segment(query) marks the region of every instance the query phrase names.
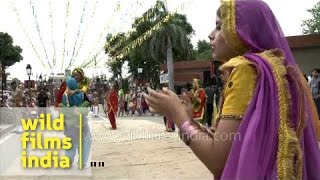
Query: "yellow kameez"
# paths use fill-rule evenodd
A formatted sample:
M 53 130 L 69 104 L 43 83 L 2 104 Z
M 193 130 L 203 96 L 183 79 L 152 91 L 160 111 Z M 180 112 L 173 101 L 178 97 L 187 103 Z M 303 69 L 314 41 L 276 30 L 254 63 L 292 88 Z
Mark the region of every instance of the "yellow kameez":
M 221 67 L 221 69 L 227 77 L 226 78 L 223 94 L 223 102 L 221 110 L 221 117 L 227 117 L 232 118 L 241 119 L 245 112 L 248 106 L 253 95 L 254 90 L 256 85 L 257 76 L 257 72 L 255 68 L 248 60 L 243 57 L 239 56 L 230 60 Z

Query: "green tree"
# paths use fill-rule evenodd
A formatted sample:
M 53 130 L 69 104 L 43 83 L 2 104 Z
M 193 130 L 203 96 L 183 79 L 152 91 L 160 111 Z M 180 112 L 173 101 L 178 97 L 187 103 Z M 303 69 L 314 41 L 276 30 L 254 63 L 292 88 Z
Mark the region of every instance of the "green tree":
M 315 34 L 320 33 L 320 2 L 319 2 L 312 8 L 307 10 L 312 16 L 312 18 L 307 20 L 304 20 L 302 24 L 303 30 L 303 34 Z
M 128 38 L 126 37 L 124 33 L 119 33 L 113 36 L 110 34 L 108 34 L 106 40 L 105 53 L 109 55 L 110 56 L 112 60 L 108 62 L 107 61 L 107 65 L 110 69 L 113 74 L 113 76 L 111 79 L 115 80 L 118 77 L 120 77 L 120 81 L 122 86 L 122 67 L 124 62 L 127 57 L 117 58 L 118 53 L 123 49 L 126 43 Z M 119 41 L 123 41 L 125 43 L 118 43 Z
M 113 78 L 115 81 L 115 78 L 120 77 L 120 81 L 122 78 L 122 69 L 123 61 L 121 60 L 117 60 L 119 61 L 111 61 L 107 62 L 107 64 L 113 74 Z
M 129 70 L 132 75 L 134 79 L 139 79 L 139 81 L 146 81 L 151 83 L 155 86 L 159 86 L 159 65 L 165 61 L 157 59 L 152 58 L 149 50 L 149 46 L 150 38 L 142 41 L 140 45 L 131 51 L 129 57 Z M 154 27 L 156 23 L 156 19 L 150 19 L 154 15 L 158 9 L 156 8 L 161 4 L 157 3 L 154 7 L 145 12 L 141 17 L 136 18 L 132 26 L 135 30 L 130 37 L 131 40 L 135 40 L 144 35 L 144 33 Z M 138 72 L 138 68 L 142 68 L 142 72 L 140 75 Z
M 185 59 L 191 59 L 190 41 L 190 37 L 194 31 L 190 23 L 189 24 L 186 17 L 187 16 L 175 13 L 170 20 L 166 22 L 154 33 L 149 42 L 149 48 L 148 48 L 152 58 L 158 60 L 166 59 L 168 72 L 169 82 L 169 88 L 174 90 L 174 70 L 173 65 L 174 55 L 181 54 L 185 55 Z M 156 6 L 156 10 L 153 16 L 149 16 L 149 21 L 150 19 L 151 23 L 154 18 L 154 22 L 158 22 L 162 19 L 166 17 L 170 13 L 162 1 L 157 1 Z
M 129 82 L 127 78 L 124 78 L 122 82 L 122 88 L 124 92 L 124 93 L 128 93 L 129 91 Z
M 12 37 L 8 34 L 6 33 L 0 32 L 0 62 L 2 66 L 2 67 L 7 66 L 11 66 L 17 62 L 18 62 L 24 58 L 21 55 L 22 49 L 18 46 L 14 46 Z
M 21 55 L 22 49 L 18 46 L 14 46 L 12 37 L 8 34 L 6 33 L 0 32 L 0 57 L 1 71 L 2 83 L 1 88 L 2 86 L 2 93 L 6 85 L 6 72 L 5 74 L 6 67 L 7 67 L 11 66 L 17 62 L 18 62 L 24 58 Z
M 209 42 L 208 42 L 204 40 L 199 40 L 201 41 L 198 41 L 197 45 L 197 49 L 195 50 L 194 51 L 195 56 L 197 60 L 207 60 L 212 59 L 212 50 L 210 45 Z
M 190 40 L 190 36 L 193 32 L 192 26 L 188 23 L 186 18 L 184 15 L 174 14 L 172 18 L 167 22 L 162 24 L 156 31 L 152 33 L 151 37 L 138 42 L 140 43 L 134 48 L 129 48 L 130 50 L 126 57 L 123 57 L 122 60 L 128 60 L 129 71 L 132 75 L 134 79 L 142 78 L 147 81 L 156 82 L 155 87 L 159 81 L 159 66 L 167 60 L 169 68 L 168 68 L 172 75 L 170 88 L 173 88 L 173 60 L 177 61 L 182 60 L 187 60 L 192 58 L 191 55 L 192 45 Z M 134 31 L 130 33 L 130 36 L 123 35 L 114 36 L 114 38 L 107 38 L 106 52 L 110 57 L 115 57 L 126 48 L 131 45 L 132 42 L 143 37 L 145 33 L 153 28 L 169 14 L 164 3 L 158 0 L 155 5 L 155 6 L 146 11 L 141 17 L 136 18 L 132 25 Z M 143 68 L 142 74 L 138 74 L 138 68 Z
M 21 82 L 18 78 L 14 78 L 13 77 L 12 82 L 15 82 L 19 85 Z

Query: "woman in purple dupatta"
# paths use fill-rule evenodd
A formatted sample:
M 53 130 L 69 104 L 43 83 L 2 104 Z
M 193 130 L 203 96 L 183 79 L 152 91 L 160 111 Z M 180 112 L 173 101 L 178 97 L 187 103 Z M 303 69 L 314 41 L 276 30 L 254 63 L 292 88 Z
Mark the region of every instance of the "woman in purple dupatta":
M 226 81 L 220 110 L 220 114 L 215 133 L 212 134 L 194 122 L 187 114 L 184 107 L 180 106 L 177 96 L 171 91 L 166 89 L 159 93 L 149 89 L 149 95 L 145 95 L 151 110 L 161 113 L 174 119 L 180 130 L 180 136 L 199 158 L 218 179 L 233 180 L 242 180 L 279 179 L 283 180 L 300 179 L 309 180 L 320 179 L 320 151 L 316 137 L 318 116 L 309 90 L 306 82 L 296 63 L 281 29 L 276 19 L 267 4 L 260 0 L 222 0 L 218 13 L 217 27 L 209 36 L 213 51 L 213 57 L 227 61 L 221 68 L 225 75 Z M 221 137 L 228 134 L 228 139 Z M 235 135 L 230 140 L 231 134 Z

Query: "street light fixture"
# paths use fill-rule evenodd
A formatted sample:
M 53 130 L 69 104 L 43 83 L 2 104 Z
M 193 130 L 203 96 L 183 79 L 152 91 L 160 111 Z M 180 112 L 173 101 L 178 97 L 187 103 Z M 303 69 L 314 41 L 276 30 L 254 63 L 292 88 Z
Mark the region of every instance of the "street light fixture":
M 32 68 L 30 64 L 28 64 L 26 68 L 27 75 L 30 76 L 31 76 L 32 72 Z
M 28 85 L 29 92 L 30 102 L 31 104 L 31 81 L 30 77 L 32 73 L 32 68 L 30 64 L 27 64 L 26 69 L 27 75 L 29 76 Z

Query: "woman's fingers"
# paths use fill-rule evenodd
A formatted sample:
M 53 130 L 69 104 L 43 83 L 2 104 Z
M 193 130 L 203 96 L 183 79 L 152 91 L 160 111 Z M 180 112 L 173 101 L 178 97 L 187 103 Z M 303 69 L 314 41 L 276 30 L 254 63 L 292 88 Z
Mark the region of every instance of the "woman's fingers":
M 148 104 L 150 112 L 158 114 L 160 114 L 160 112 L 157 108 L 156 109 L 157 105 L 154 101 L 151 100 L 150 102 L 150 98 L 153 99 L 151 97 L 145 94 L 144 95 L 145 99 L 147 104 Z
M 171 98 L 172 101 L 174 99 L 172 98 L 179 99 L 176 93 L 175 93 L 166 87 L 164 87 L 161 91 L 162 95 L 166 95 Z
M 161 91 L 161 93 L 168 95 L 169 93 L 169 91 L 167 87 L 163 87 Z
M 191 101 L 189 96 L 187 95 L 183 95 L 182 94 L 181 99 L 187 102 L 190 102 Z
M 148 92 L 149 96 L 155 97 L 156 98 L 160 98 L 160 99 L 164 97 L 164 94 L 157 92 L 154 90 L 150 88 L 148 88 Z
M 159 113 L 159 114 L 163 113 L 164 108 L 165 110 L 164 104 L 170 100 L 168 97 L 169 96 L 162 93 L 157 92 L 151 89 L 149 91 L 149 94 L 144 93 L 143 96 L 144 96 L 147 103 L 152 109 L 155 113 Z
M 150 111 L 154 113 L 158 113 L 160 111 L 159 108 L 159 100 L 150 96 L 146 94 L 144 94 L 145 99 L 147 104 L 148 104 L 149 108 Z
M 158 108 L 157 103 L 155 103 L 147 99 L 146 100 L 146 101 L 149 107 L 156 108 Z
M 148 99 L 154 102 L 157 101 L 158 103 L 170 100 L 169 97 L 170 99 L 169 95 L 170 95 L 170 91 L 168 91 L 169 94 L 166 94 L 161 91 L 162 92 L 157 92 L 151 89 L 149 91 L 148 97 L 150 98 Z
M 142 94 L 142 96 L 146 99 L 148 97 L 148 93 L 147 95 L 144 91 Z
M 177 95 L 173 92 L 166 88 L 164 88 L 159 92 L 157 92 L 149 88 L 148 87 L 148 92 L 150 93 L 146 94 L 144 92 L 143 96 L 145 97 L 146 101 L 149 106 L 149 110 L 154 113 L 170 115 L 170 114 L 174 114 L 178 107 L 177 106 L 181 105 L 180 101 Z
M 146 100 L 146 101 L 149 105 L 152 104 L 158 104 L 159 99 L 154 97 L 150 95 L 144 94 L 144 96 Z
M 155 109 L 151 107 L 149 107 L 150 112 L 157 114 L 162 114 L 159 112 Z

